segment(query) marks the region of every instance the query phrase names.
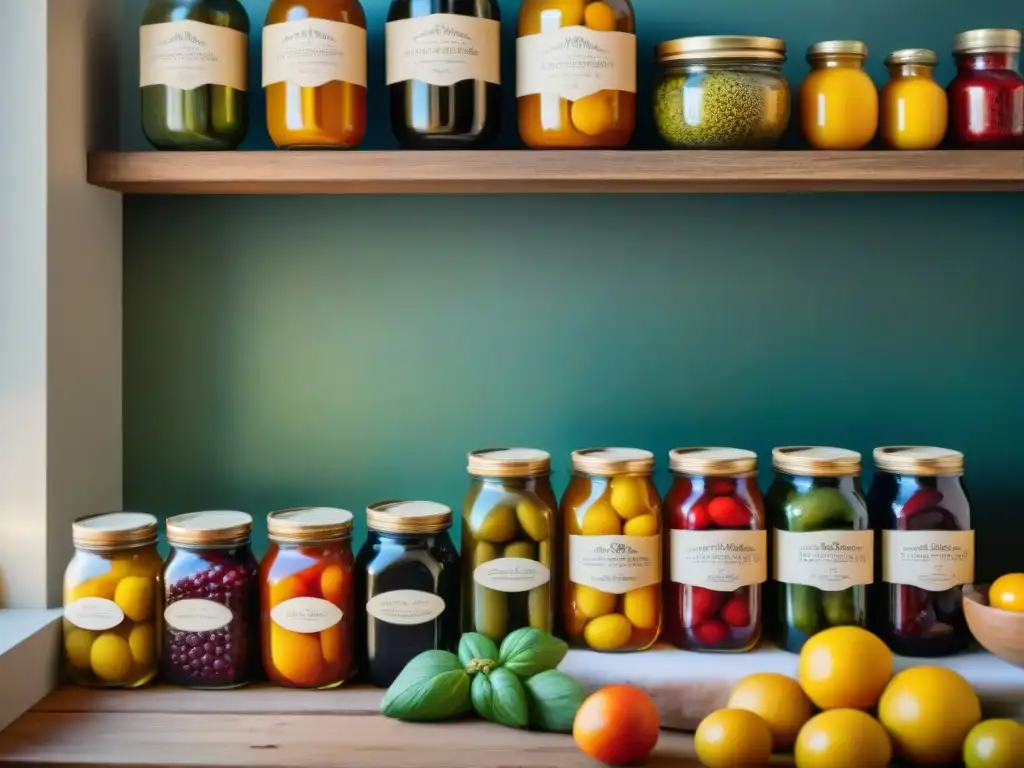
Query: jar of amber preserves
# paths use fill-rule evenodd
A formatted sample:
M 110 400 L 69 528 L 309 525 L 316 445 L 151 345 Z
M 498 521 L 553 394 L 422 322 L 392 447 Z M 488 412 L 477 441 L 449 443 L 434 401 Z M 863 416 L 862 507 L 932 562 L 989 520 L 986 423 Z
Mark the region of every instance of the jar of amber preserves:
M 161 663 L 161 675 L 167 682 L 193 688 L 220 689 L 245 685 L 253 679 L 259 664 L 259 596 L 258 567 L 250 546 L 252 519 L 247 513 L 235 511 L 204 511 L 175 516 L 167 520 L 166 534 L 171 550 L 162 575 L 164 602 Z
M 472 481 L 463 504 L 462 537 L 463 631 L 474 631 L 488 636 L 497 643 L 509 632 L 527 626 L 554 633 L 555 599 L 551 582 L 554 566 L 554 545 L 557 529 L 557 503 L 550 482 L 550 456 L 544 451 L 526 448 L 484 449 L 470 454 L 467 467 Z
M 72 533 L 75 553 L 65 572 L 63 591 L 64 614 L 63 625 L 65 656 L 70 676 L 77 683 L 90 686 L 133 687 L 142 685 L 154 677 L 157 670 L 157 634 L 159 611 L 158 583 L 162 561 L 156 550 L 157 520 L 152 515 L 130 512 L 117 512 L 83 518 L 73 522 Z
M 366 605 L 359 636 L 362 668 L 373 685 L 388 687 L 412 658 L 427 650 L 456 651 L 459 638 L 459 556 L 448 534 L 452 519 L 450 507 L 430 501 L 385 501 L 367 507 L 368 537 L 357 558 L 359 600 Z
M 670 452 L 670 467 L 676 479 L 664 501 L 671 535 L 665 539 L 670 578 L 666 583 L 665 633 L 676 647 L 696 651 L 747 651 L 757 645 L 762 633 L 762 586 L 767 579 L 767 540 L 763 500 L 756 481 L 757 456 L 748 450 L 717 448 L 679 448 Z
M 960 452 L 936 447 L 914 446 L 877 447 L 874 452 L 876 474 L 867 498 L 874 528 L 881 533 L 876 540 L 876 569 L 880 577 L 875 586 L 873 630 L 900 656 L 947 656 L 966 649 L 971 639 L 962 610 L 962 587 L 974 581 L 974 532 L 971 527 L 970 506 L 962 479 L 964 458 Z
M 859 41 L 827 41 L 810 46 L 806 55 L 811 68 L 800 89 L 800 105 L 802 129 L 805 139 L 812 148 L 826 150 L 859 150 L 866 146 L 873 138 L 878 128 L 878 94 L 872 79 L 863 69 L 868 53 L 867 45 Z
M 934 79 L 934 70 L 938 60 L 935 52 L 924 49 L 896 50 L 886 58 L 890 79 L 880 93 L 881 138 L 889 148 L 901 150 L 930 150 L 939 146 L 945 136 L 948 118 L 948 106 L 945 92 Z
M 947 88 L 950 111 L 949 137 L 956 146 L 975 149 L 1010 149 L 1024 147 L 1024 76 L 1020 74 L 1019 61 L 1022 44 L 1022 32 L 1012 29 L 980 29 L 960 33 L 954 38 L 953 51 L 957 66 L 957 74 Z
M 519 13 L 516 55 L 519 135 L 530 148 L 618 148 L 628 144 L 634 131 L 636 112 L 636 45 L 634 12 L 630 0 L 524 0 Z
M 353 558 L 350 541 L 353 519 L 351 512 L 339 509 L 317 507 L 282 510 L 268 514 L 269 548 L 260 565 L 260 615 L 263 668 L 271 682 L 286 687 L 324 689 L 337 687 L 354 674 L 354 628 L 356 621 L 353 575 Z
M 651 481 L 655 460 L 649 451 L 631 448 L 608 447 L 580 450 L 572 454 L 573 475 L 561 501 L 566 534 L 563 555 L 566 561 L 563 608 L 566 639 L 573 645 L 603 651 L 631 651 L 647 649 L 656 641 L 662 625 L 660 496 Z

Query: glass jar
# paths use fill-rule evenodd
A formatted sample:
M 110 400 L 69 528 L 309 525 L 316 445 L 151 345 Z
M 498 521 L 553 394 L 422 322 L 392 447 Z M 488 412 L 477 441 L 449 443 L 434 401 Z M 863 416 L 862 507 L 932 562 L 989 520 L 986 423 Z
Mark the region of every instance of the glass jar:
M 354 571 L 350 540 L 354 516 L 346 510 L 315 507 L 275 511 L 268 514 L 268 533 L 270 544 L 259 568 L 261 644 L 263 668 L 271 682 L 284 687 L 326 689 L 338 687 L 355 673 L 354 630 L 357 614 L 353 579 Z
M 872 601 L 873 629 L 899 656 L 947 656 L 966 649 L 971 639 L 962 610 L 962 586 L 974 581 L 974 532 L 971 527 L 970 506 L 963 482 L 963 453 L 942 448 L 913 446 L 894 446 L 874 449 L 876 472 L 868 497 L 873 526 L 881 534 L 876 540 L 876 568 L 879 575 Z
M 636 107 L 636 45 L 634 12 L 630 0 L 524 0 L 519 13 L 516 55 L 519 136 L 529 148 L 618 148 L 628 145 L 635 129 Z
M 359 602 L 366 604 L 359 635 L 362 668 L 374 686 L 388 687 L 412 658 L 427 650 L 456 651 L 459 639 L 459 555 L 448 534 L 452 518 L 450 507 L 429 501 L 386 501 L 367 507 L 368 537 L 357 558 Z
M 249 17 L 239 0 L 150 0 L 140 26 L 140 74 L 142 127 L 147 140 L 158 150 L 233 150 L 241 144 L 248 129 L 248 105 L 247 84 Z
M 778 584 L 780 630 L 779 643 L 788 650 L 797 654 L 809 637 L 827 627 L 845 625 L 866 626 L 867 588 L 873 581 L 874 544 L 866 504 L 859 480 L 861 457 L 857 452 L 831 447 L 784 447 L 773 450 L 775 478 L 766 495 L 767 516 L 773 527 L 773 578 Z
M 938 60 L 935 52 L 924 49 L 907 49 L 892 52 L 885 60 L 891 77 L 880 93 L 881 127 L 881 138 L 888 147 L 899 150 L 931 150 L 939 146 L 945 137 L 948 119 L 948 106 L 945 92 L 934 79 L 934 70 Z
M 763 499 L 756 483 L 757 455 L 748 450 L 716 448 L 679 448 L 670 452 L 670 468 L 675 477 L 664 503 L 670 534 L 664 545 L 671 579 L 665 582 L 666 607 L 665 628 L 667 639 L 679 648 L 695 651 L 747 651 L 758 645 L 762 632 L 762 585 L 767 579 L 767 537 Z
M 563 604 L 563 619 L 566 638 L 573 646 L 605 651 L 633 651 L 646 649 L 655 643 L 662 626 L 660 497 L 651 479 L 654 467 L 653 454 L 646 450 L 614 447 L 579 450 L 572 454 L 573 474 L 561 502 L 566 534 L 563 555 L 566 561 Z
M 527 626 L 554 633 L 555 599 L 551 582 L 554 566 L 554 545 L 557 540 L 557 503 L 550 482 L 550 456 L 544 451 L 526 448 L 480 450 L 468 455 L 468 471 L 472 480 L 463 504 L 462 535 L 463 632 L 476 631 L 498 642 L 509 632 Z
M 130 512 L 117 512 L 82 518 L 73 522 L 72 533 L 75 552 L 65 572 L 63 586 L 63 630 L 65 657 L 70 677 L 80 685 L 112 687 L 138 687 L 151 680 L 157 672 L 157 622 L 159 614 L 158 583 L 162 561 L 156 549 L 157 521 L 152 515 Z
M 204 511 L 174 516 L 166 521 L 166 534 L 171 550 L 162 575 L 165 608 L 160 672 L 166 682 L 193 688 L 220 689 L 245 685 L 253 679 L 259 664 L 259 593 L 258 568 L 250 546 L 252 519 L 250 515 L 236 511 Z
M 786 57 L 786 41 L 773 38 L 757 37 L 712 36 L 683 38 L 658 44 L 656 54 L 660 70 L 660 78 L 653 95 L 655 125 L 665 142 L 676 148 L 729 149 L 760 149 L 773 147 L 786 130 L 790 115 L 790 89 L 781 69 Z
M 1020 75 L 1019 65 L 1022 37 L 1020 31 L 1008 29 L 982 29 L 961 33 L 954 38 L 953 49 L 958 73 L 947 89 L 949 101 L 949 137 L 959 147 L 981 149 L 1003 149 L 1024 147 L 1024 77 Z
M 482 147 L 494 139 L 501 127 L 500 9 L 496 0 L 392 0 L 385 29 L 386 49 L 386 81 L 389 88 L 391 127 L 396 138 L 403 147 L 417 149 Z
M 810 46 L 806 56 L 811 69 L 800 88 L 800 104 L 802 131 L 805 139 L 812 148 L 824 150 L 860 150 L 873 139 L 878 127 L 878 94 L 872 79 L 863 69 L 868 53 L 867 45 L 859 41 L 827 41 Z
M 355 148 L 362 142 L 366 129 L 366 19 L 360 0 L 273 0 L 268 10 L 263 35 L 263 85 L 266 90 L 266 114 L 268 133 L 278 148 Z

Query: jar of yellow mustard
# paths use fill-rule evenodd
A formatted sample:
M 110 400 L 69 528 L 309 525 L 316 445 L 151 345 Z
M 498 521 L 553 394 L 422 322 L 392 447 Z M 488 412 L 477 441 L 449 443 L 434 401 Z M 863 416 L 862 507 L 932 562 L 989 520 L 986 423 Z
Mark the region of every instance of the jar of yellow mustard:
M 859 41 L 827 41 L 811 45 L 806 53 L 811 70 L 800 89 L 801 122 L 804 138 L 812 148 L 826 150 L 860 150 L 873 139 L 878 127 L 878 93 L 869 75 L 863 69 L 868 53 L 867 45 Z
M 894 51 L 885 60 L 890 73 L 890 80 L 882 89 L 880 97 L 880 120 L 881 138 L 888 147 L 899 150 L 929 150 L 938 147 L 945 137 L 948 119 L 948 106 L 946 94 L 933 77 L 938 55 L 928 49 L 906 49 Z

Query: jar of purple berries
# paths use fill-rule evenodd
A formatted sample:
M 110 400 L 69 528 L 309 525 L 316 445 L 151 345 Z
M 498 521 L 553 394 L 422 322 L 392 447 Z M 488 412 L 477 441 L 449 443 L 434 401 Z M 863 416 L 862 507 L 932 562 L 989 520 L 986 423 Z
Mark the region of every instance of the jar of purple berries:
M 943 448 L 922 446 L 891 446 L 874 449 L 876 474 L 867 498 L 873 524 L 880 535 L 876 535 L 876 579 L 872 613 L 874 630 L 899 655 L 918 657 L 944 656 L 962 651 L 969 645 L 970 636 L 962 610 L 962 587 L 974 580 L 974 532 L 971 527 L 970 506 L 962 478 L 964 463 L 963 453 Z
M 170 683 L 195 688 L 218 689 L 238 687 L 250 683 L 259 665 L 259 603 L 258 566 L 251 549 L 252 517 L 246 513 L 234 511 L 204 511 L 175 516 L 167 520 L 167 537 L 171 550 L 163 571 L 165 602 L 161 670 L 164 679 Z

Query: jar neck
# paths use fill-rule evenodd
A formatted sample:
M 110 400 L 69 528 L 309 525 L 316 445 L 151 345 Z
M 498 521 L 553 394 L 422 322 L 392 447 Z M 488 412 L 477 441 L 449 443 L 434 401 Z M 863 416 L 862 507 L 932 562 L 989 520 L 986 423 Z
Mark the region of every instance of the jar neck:
M 959 54 L 955 55 L 958 71 L 961 72 L 1008 70 L 1017 72 L 1019 65 L 1019 53 L 1003 52 L 988 52 L 984 53 Z
M 782 62 L 755 59 L 733 58 L 717 59 L 662 62 L 662 66 L 668 73 L 697 74 L 703 72 L 736 71 L 775 73 L 781 73 Z
M 864 57 L 856 55 L 851 55 L 836 54 L 813 59 L 810 62 L 811 68 L 815 70 L 822 69 L 854 69 L 863 70 L 863 66 L 865 61 Z
M 94 557 L 108 558 L 120 555 L 132 555 L 149 551 L 155 550 L 158 542 L 154 541 L 149 543 L 128 545 L 116 547 L 98 548 L 74 545 L 74 548 L 77 553 Z
M 315 549 L 343 549 L 349 547 L 351 543 L 351 539 L 347 537 L 339 539 L 337 538 L 332 539 L 301 541 L 303 542 L 270 540 L 271 545 L 275 546 L 280 550 L 298 550 L 310 548 Z
M 367 535 L 383 542 L 400 544 L 404 546 L 410 546 L 416 544 L 421 544 L 432 538 L 442 535 L 446 530 L 439 531 L 406 533 L 390 532 L 385 531 L 369 530 Z
M 923 64 L 919 63 L 907 63 L 905 64 L 894 64 L 889 66 L 889 72 L 892 79 L 917 77 L 918 78 L 934 79 L 934 65 Z
M 212 545 L 180 544 L 170 543 L 171 548 L 175 551 L 194 553 L 237 550 L 246 551 L 251 549 L 251 540 L 244 540 L 246 541 L 232 543 Z

